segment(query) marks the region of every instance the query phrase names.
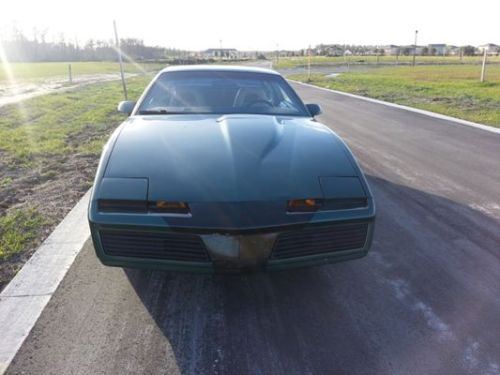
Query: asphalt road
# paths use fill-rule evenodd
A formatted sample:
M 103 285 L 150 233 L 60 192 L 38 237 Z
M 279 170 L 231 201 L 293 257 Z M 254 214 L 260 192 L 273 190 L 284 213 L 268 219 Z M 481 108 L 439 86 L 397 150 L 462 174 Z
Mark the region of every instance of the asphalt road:
M 8 370 L 9 374 L 161 374 L 463 374 L 500 374 L 500 135 L 307 87 L 296 86 L 304 101 L 321 103 L 325 113 L 320 119 L 343 137 L 356 155 L 367 175 L 377 202 L 378 214 L 374 246 L 366 258 L 350 262 L 281 273 L 238 276 L 200 276 L 105 268 L 95 259 L 90 243 L 84 248 Z

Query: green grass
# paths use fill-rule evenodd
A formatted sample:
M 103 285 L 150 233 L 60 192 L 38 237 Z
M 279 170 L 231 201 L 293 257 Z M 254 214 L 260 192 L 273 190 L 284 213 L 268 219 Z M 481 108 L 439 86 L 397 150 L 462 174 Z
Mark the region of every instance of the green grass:
M 6 260 L 10 257 L 23 251 L 26 247 L 39 233 L 39 229 L 44 223 L 44 218 L 40 213 L 33 209 L 19 209 L 0 217 L 0 261 Z
M 348 61 L 352 64 L 376 64 L 378 62 L 382 64 L 408 63 L 413 60 L 413 56 L 399 56 L 397 59 L 396 56 L 366 56 L 349 56 L 351 57 L 337 56 L 330 57 L 324 56 L 311 56 L 311 65 L 336 64 L 344 64 Z M 416 62 L 420 64 L 478 64 L 482 62 L 482 56 L 464 56 L 461 60 L 459 56 L 416 56 Z M 307 65 L 309 60 L 307 56 L 305 57 L 292 57 L 280 58 L 278 62 L 273 63 L 273 69 L 293 68 L 299 66 Z M 500 63 L 500 56 L 489 56 L 487 61 Z
M 10 177 L 3 177 L 5 178 L 0 178 L 0 189 L 4 188 L 10 185 L 12 181 L 12 178 Z
M 23 101 L 16 105 L 9 105 L 0 107 L 0 151 L 7 155 L 12 162 L 26 166 L 35 161 L 40 156 L 46 156 L 84 152 L 99 153 L 108 135 L 109 131 L 123 120 L 124 116 L 116 111 L 117 104 L 123 97 L 121 83 L 118 81 L 86 86 L 70 91 L 42 96 Z M 138 98 L 147 83 L 151 80 L 151 76 L 138 76 L 128 80 L 129 98 Z M 81 136 L 85 129 L 85 137 Z
M 4 64 L 0 64 L 0 83 L 5 83 L 9 81 L 8 71 L 9 69 L 15 81 L 19 81 L 24 82 L 61 76 L 68 77 L 68 64 L 71 64 L 73 77 L 80 75 L 108 73 L 119 73 L 119 67 L 118 63 L 110 62 L 43 62 L 41 63 L 9 63 L 8 66 Z M 134 65 L 130 63 L 124 63 L 124 69 L 126 73 L 140 73 L 142 68 L 145 72 L 157 71 L 165 65 L 152 63 Z
M 483 83 L 479 82 L 480 66 L 468 65 L 419 66 L 415 67 L 408 66 L 374 69 L 364 72 L 343 73 L 333 79 L 320 74 L 312 74 L 310 83 L 324 87 L 423 109 L 493 126 L 500 127 L 500 65 L 493 64 L 487 67 L 486 77 L 487 81 Z M 307 82 L 307 74 L 289 76 L 288 78 Z

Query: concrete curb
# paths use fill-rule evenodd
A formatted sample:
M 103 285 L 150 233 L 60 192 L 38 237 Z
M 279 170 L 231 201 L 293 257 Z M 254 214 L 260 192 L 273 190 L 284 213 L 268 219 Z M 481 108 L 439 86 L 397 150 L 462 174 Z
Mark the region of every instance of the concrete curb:
M 440 114 L 433 112 L 419 109 L 411 107 L 388 102 L 380 100 L 344 92 L 326 88 L 313 85 L 302 82 L 288 79 L 290 81 L 302 85 L 337 94 L 370 102 L 387 106 L 420 114 L 435 118 L 452 122 L 462 125 L 468 126 L 498 134 L 500 134 L 500 128 L 496 128 L 473 122 Z
M 42 244 L 28 261 L 0 294 L 0 375 L 5 372 L 31 330 L 85 243 L 89 239 L 90 232 L 87 223 L 87 208 L 90 197 L 90 189 Z

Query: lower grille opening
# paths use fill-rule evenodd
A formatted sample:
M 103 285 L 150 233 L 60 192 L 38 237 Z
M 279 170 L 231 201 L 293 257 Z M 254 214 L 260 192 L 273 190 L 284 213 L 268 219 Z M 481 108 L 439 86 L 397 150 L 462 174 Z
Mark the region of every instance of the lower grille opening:
M 294 231 L 286 232 L 279 235 L 276 241 L 272 252 L 271 259 L 283 259 L 342 251 L 360 249 L 365 245 L 368 231 L 368 223 L 350 223 L 346 224 L 337 224 L 333 225 L 312 227 Z
M 210 260 L 205 245 L 199 236 L 190 234 L 170 233 L 160 233 L 128 232 L 104 230 L 100 232 L 101 241 L 104 251 L 107 255 L 116 256 L 183 261 L 209 262 Z

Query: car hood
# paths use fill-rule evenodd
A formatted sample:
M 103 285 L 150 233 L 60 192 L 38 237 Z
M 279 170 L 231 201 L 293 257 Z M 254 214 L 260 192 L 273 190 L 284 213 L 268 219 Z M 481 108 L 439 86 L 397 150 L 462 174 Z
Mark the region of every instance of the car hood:
M 342 141 L 325 126 L 306 118 L 277 117 L 265 115 L 229 115 L 221 116 L 189 115 L 170 115 L 166 116 L 133 116 L 124 124 L 113 146 L 104 174 L 104 178 L 143 178 L 148 180 L 148 200 L 174 200 L 194 202 L 230 202 L 276 200 L 322 196 L 319 176 L 357 176 L 358 172 L 348 150 Z

